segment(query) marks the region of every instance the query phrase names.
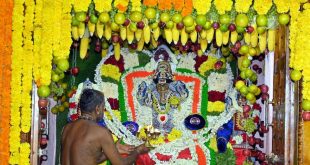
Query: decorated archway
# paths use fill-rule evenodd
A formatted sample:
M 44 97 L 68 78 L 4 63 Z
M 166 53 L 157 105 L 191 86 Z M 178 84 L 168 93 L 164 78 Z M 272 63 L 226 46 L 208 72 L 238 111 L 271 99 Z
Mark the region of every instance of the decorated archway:
M 299 158 L 298 163 L 309 163 L 308 151 L 303 149 L 309 144 L 301 142 L 308 139 L 309 125 L 306 121 L 310 120 L 310 58 L 308 58 L 310 41 L 310 25 L 306 22 L 310 17 L 309 2 L 305 0 L 158 0 L 53 0 L 6 0 L 1 3 L 0 10 L 1 17 L 0 72 L 1 77 L 0 112 L 0 164 L 30 164 L 59 163 L 60 143 L 59 145 L 60 132 L 65 124 L 78 119 L 77 105 L 80 94 L 87 84 L 92 88 L 101 90 L 107 97 L 107 111 L 104 119 L 107 126 L 116 137 L 123 138 L 124 142 L 137 145 L 143 143 L 143 133 L 136 134 L 127 130 L 129 122 L 133 122 L 139 126 L 136 131 L 153 126 L 162 134 L 149 142 L 156 148 L 148 154 L 140 157 L 136 164 L 178 164 L 182 163 L 201 164 L 250 164 L 256 162 L 262 164 L 279 162 L 287 164 Z M 274 149 L 275 140 L 274 135 L 278 130 L 283 134 L 290 133 L 290 138 L 285 136 L 284 153 Z M 169 79 L 166 91 L 162 92 L 158 86 L 162 79 L 160 65 L 165 65 L 165 79 Z M 272 109 L 281 110 L 282 103 L 286 105 L 283 111 L 286 123 L 282 123 L 281 113 Z M 188 125 L 198 122 L 199 129 Z M 284 131 L 277 128 L 281 127 L 291 126 Z M 299 134 L 291 133 L 296 127 Z M 283 74 L 279 68 L 287 69 Z M 298 146 L 295 139 L 299 139 Z M 285 79 L 284 85 L 280 84 Z M 298 149 L 298 154 L 293 152 Z

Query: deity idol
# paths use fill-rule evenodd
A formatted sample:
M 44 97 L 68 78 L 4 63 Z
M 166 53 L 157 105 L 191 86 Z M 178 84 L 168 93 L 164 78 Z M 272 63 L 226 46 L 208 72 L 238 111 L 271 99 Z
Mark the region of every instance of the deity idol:
M 180 110 L 181 103 L 185 101 L 189 94 L 188 90 L 183 82 L 179 81 L 174 81 L 170 63 L 167 61 L 160 61 L 158 64 L 156 69 L 153 75 L 153 82 L 150 84 L 148 86 L 144 80 L 138 87 L 137 98 L 141 105 L 151 107 L 153 111 L 152 114 L 152 123 L 153 127 L 158 129 L 164 134 L 170 133 L 173 127 L 174 127 L 173 122 L 173 114 Z

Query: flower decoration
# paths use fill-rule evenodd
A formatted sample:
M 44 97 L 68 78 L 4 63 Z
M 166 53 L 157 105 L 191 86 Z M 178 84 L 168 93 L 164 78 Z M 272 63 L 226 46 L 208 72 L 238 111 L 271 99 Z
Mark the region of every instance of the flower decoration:
M 207 13 L 210 9 L 211 5 L 211 0 L 193 0 L 193 6 L 195 10 L 196 8 L 197 14 L 201 14 L 203 15 Z
M 253 6 L 256 11 L 259 15 L 263 15 L 268 13 L 269 10 L 272 6 L 273 5 L 272 0 L 254 0 L 254 4 Z
M 203 75 L 208 71 L 212 69 L 214 69 L 214 65 L 217 61 L 217 60 L 216 58 L 212 56 L 208 56 L 207 60 L 200 65 L 198 70 L 201 75 Z
M 219 14 L 225 14 L 225 12 L 230 11 L 232 9 L 233 1 L 231 0 L 214 0 L 213 2 Z
M 252 1 L 246 0 L 236 0 L 235 3 L 235 7 L 237 12 L 240 13 L 246 13 L 248 12 L 251 5 L 252 5 Z
M 120 79 L 121 74 L 119 68 L 116 66 L 111 64 L 107 64 L 107 65 L 102 66 L 101 72 L 102 76 L 108 77 L 113 79 L 117 81 L 121 80 Z

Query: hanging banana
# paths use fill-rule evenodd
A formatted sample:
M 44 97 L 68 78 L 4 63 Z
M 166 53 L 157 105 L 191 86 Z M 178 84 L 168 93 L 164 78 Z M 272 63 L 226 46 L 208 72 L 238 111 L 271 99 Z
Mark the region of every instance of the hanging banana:
M 211 43 L 213 39 L 214 35 L 214 29 L 213 28 L 209 28 L 211 29 L 207 30 L 207 37 L 208 43 Z
M 254 28 L 254 30 L 251 34 L 251 45 L 252 47 L 256 47 L 258 43 L 258 37 L 257 26 L 256 25 L 252 25 Z
M 80 38 L 82 38 L 85 32 L 85 23 L 84 22 L 80 22 L 78 26 L 78 33 Z
M 234 32 L 231 32 L 231 35 L 230 40 L 232 44 L 235 44 L 238 38 L 238 33 L 236 31 L 232 31 Z
M 94 32 L 95 32 L 96 24 L 94 24 L 89 21 L 88 23 L 88 27 L 90 34 L 90 36 L 93 36 Z
M 102 57 L 105 57 L 107 55 L 108 51 L 108 49 L 102 49 L 101 54 Z
M 228 44 L 229 40 L 229 37 L 230 31 L 227 31 L 223 33 L 223 43 L 224 45 Z
M 164 29 L 164 31 L 167 43 L 169 43 L 169 45 L 172 41 L 172 30 L 170 29 Z
M 129 26 L 128 25 L 126 30 L 127 32 L 127 40 L 130 45 L 133 41 L 134 39 L 134 32 L 130 30 Z
M 115 58 L 118 62 L 119 61 L 121 53 L 120 48 L 120 43 L 115 43 L 114 46 L 114 52 Z
M 203 29 L 200 33 L 200 38 L 202 39 L 206 39 L 207 35 L 207 31 Z
M 244 34 L 244 40 L 247 45 L 250 45 L 251 41 L 251 34 L 250 34 L 246 32 Z
M 105 26 L 104 37 L 105 35 L 106 40 L 110 40 L 110 39 L 112 35 L 111 24 L 109 23 L 108 22 Z
M 275 29 L 269 29 L 268 32 L 268 43 L 267 41 L 268 46 L 268 50 L 270 51 L 274 51 L 275 45 L 275 34 L 276 36 L 275 31 L 276 33 Z
M 151 43 L 154 48 L 156 48 L 158 46 L 158 42 L 153 38 L 155 37 L 151 37 Z
M 160 28 L 158 27 L 152 30 L 152 31 L 154 39 L 157 41 L 159 37 L 160 33 Z
M 219 29 L 217 29 L 216 32 L 216 42 L 217 46 L 221 46 L 222 45 L 223 35 L 221 30 Z
M 135 38 L 138 42 L 140 40 L 143 32 L 141 29 L 138 29 L 135 33 Z
M 121 27 L 120 30 L 120 36 L 123 41 L 125 41 L 127 37 L 127 31 L 126 27 Z
M 77 26 L 72 26 L 71 28 L 72 36 L 74 40 L 78 40 L 79 39 L 78 28 Z
M 172 29 L 172 39 L 175 45 L 176 44 L 177 44 L 179 40 L 180 32 L 176 27 L 175 25 Z
M 197 40 L 197 31 L 195 30 L 190 33 L 190 38 L 193 43 L 195 43 Z
M 267 45 L 266 46 L 267 38 L 267 32 L 262 33 L 264 34 L 259 34 L 259 44 L 258 42 L 260 51 L 262 54 L 265 50 Z
M 140 39 L 138 42 L 137 50 L 140 51 L 142 51 L 144 46 L 144 39 L 143 32 Z
M 186 32 L 184 27 L 181 32 L 181 42 L 183 46 L 187 43 L 188 38 L 188 34 Z
M 80 58 L 83 59 L 86 57 L 89 44 L 89 37 L 88 35 L 84 35 L 80 42 Z
M 143 34 L 145 43 L 148 44 L 150 41 L 151 35 L 150 31 L 150 27 L 147 25 L 146 25 L 143 30 Z
M 200 45 L 202 52 L 205 52 L 206 48 L 207 50 L 208 43 L 207 39 L 201 39 L 199 40 L 200 44 Z
M 103 35 L 104 31 L 104 24 L 102 24 L 99 20 L 96 25 L 96 34 L 99 36 L 97 37 L 101 39 Z

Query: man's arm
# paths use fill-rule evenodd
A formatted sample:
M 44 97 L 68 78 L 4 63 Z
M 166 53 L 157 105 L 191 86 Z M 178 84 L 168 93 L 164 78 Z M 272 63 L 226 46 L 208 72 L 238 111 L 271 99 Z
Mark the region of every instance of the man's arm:
M 138 149 L 136 149 L 129 155 L 125 158 L 121 157 L 120 153 L 117 150 L 116 146 L 114 142 L 111 133 L 107 130 L 102 128 L 101 127 L 102 131 L 100 131 L 101 137 L 100 139 L 104 155 L 110 160 L 113 165 L 130 165 L 134 163 L 137 157 L 140 153 Z M 105 160 L 105 159 L 102 155 L 103 160 Z

